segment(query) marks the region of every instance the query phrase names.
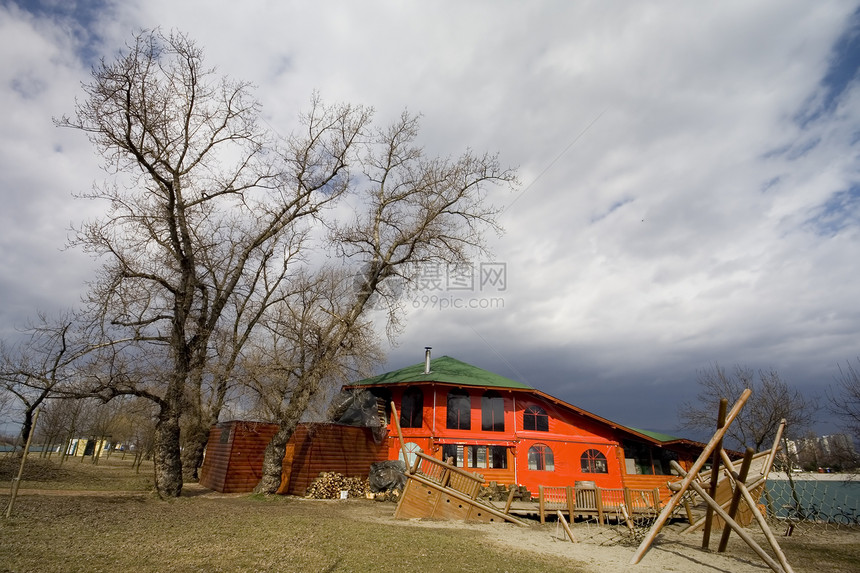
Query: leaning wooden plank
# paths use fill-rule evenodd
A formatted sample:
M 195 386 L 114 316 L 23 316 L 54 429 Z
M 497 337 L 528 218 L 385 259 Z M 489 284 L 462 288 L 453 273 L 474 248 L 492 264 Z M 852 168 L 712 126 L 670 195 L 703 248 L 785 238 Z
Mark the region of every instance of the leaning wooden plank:
M 737 416 L 751 394 L 751 389 L 745 389 L 727 417 L 725 425 L 716 432 L 691 468 L 687 476 L 683 479 L 679 490 L 666 505 L 653 525 L 649 533 L 642 542 L 631 560 L 631 564 L 639 563 L 674 510 L 691 484 L 705 464 L 717 445 L 723 438 L 731 423 Z
M 562 525 L 565 531 L 572 543 L 576 543 L 576 540 L 563 514 L 560 510 L 557 510 L 557 517 L 559 521 Z
M 392 412 L 392 420 L 394 423 L 397 433 L 404 462 L 406 466 L 406 474 L 410 473 L 409 466 L 409 460 L 404 441 L 395 404 L 394 404 L 393 400 L 390 404 Z

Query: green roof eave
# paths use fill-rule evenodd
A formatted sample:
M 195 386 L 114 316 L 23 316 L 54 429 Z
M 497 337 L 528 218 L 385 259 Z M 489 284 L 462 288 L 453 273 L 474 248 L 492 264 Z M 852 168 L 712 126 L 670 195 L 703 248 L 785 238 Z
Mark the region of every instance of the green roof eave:
M 447 356 L 431 359 L 429 373 L 425 373 L 425 366 L 424 362 L 373 377 L 351 383 L 349 386 L 367 386 L 396 385 L 423 382 L 431 382 L 461 386 L 472 386 L 507 389 L 534 390 L 531 386 L 493 373 Z
M 638 433 L 643 434 L 655 440 L 662 442 L 668 442 L 681 441 L 685 439 L 670 435 L 652 431 L 642 429 L 629 427 L 628 429 L 632 430 Z

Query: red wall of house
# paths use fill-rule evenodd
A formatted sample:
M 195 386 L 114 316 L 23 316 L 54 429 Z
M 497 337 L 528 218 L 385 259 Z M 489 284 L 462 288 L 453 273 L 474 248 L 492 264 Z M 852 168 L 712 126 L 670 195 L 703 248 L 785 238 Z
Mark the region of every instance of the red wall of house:
M 598 487 L 622 488 L 622 468 L 617 440 L 611 428 L 569 411 L 557 407 L 554 403 L 525 392 L 497 390 L 504 400 L 505 432 L 486 432 L 481 430 L 482 417 L 481 404 L 482 388 L 465 388 L 469 392 L 471 407 L 471 430 L 447 429 L 447 395 L 451 387 L 439 385 L 422 386 L 424 396 L 422 428 L 402 428 L 404 442 L 413 442 L 419 445 L 426 454 L 442 459 L 442 444 L 451 443 L 470 445 L 508 445 L 508 468 L 502 469 L 464 467 L 465 470 L 483 475 L 485 480 L 508 484 L 517 483 L 537 492 L 538 485 L 551 486 L 572 486 L 578 481 L 593 481 Z M 543 444 L 553 451 L 554 471 L 529 470 L 528 451 L 535 444 Z M 538 405 L 547 412 L 549 419 L 548 431 L 523 431 L 523 412 L 529 405 Z M 608 473 L 587 473 L 582 471 L 581 456 L 589 449 L 596 449 L 606 457 Z M 400 446 L 395 427 L 391 424 L 389 438 L 389 459 L 397 459 L 400 453 Z M 400 411 L 401 399 L 406 387 L 394 387 L 392 391 L 392 399 Z

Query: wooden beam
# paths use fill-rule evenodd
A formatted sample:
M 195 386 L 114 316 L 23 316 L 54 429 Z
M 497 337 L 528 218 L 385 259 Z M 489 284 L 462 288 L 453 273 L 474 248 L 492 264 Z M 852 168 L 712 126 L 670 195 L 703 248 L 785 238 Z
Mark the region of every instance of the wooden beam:
M 711 478 L 709 490 L 709 494 L 712 498 L 716 497 L 719 478 L 720 460 L 719 451 L 722 451 L 722 440 L 719 440 L 712 456 Z M 709 505 L 706 509 L 705 523 L 703 535 L 702 548 L 708 550 L 713 518 L 713 510 Z M 719 409 L 717 427 L 718 430 L 724 426 L 728 400 L 722 397 L 719 404 Z
M 753 448 L 747 448 L 742 464 L 740 472 L 732 476 L 734 479 L 736 487 L 732 497 L 728 515 L 734 519 L 736 517 L 742 495 L 739 487 L 736 486 L 745 484 L 754 452 Z M 731 532 L 731 528 L 725 527 L 723 530 L 718 548 L 718 552 L 725 552 Z
M 714 499 L 710 497 L 704 489 L 697 482 L 692 482 L 691 486 L 707 503 L 713 507 L 715 511 L 725 522 L 727 527 L 731 527 L 767 564 L 771 569 L 777 573 L 793 573 L 790 568 L 785 570 L 764 551 L 747 532 L 724 511 Z M 673 461 L 670 461 L 674 468 L 677 464 Z M 678 465 L 676 469 L 683 471 Z
M 738 415 L 751 394 L 751 389 L 745 389 L 727 416 L 725 425 L 716 432 L 682 481 L 679 490 L 670 500 L 663 509 L 646 537 L 642 542 L 631 560 L 631 564 L 639 563 L 670 516 L 679 503 L 685 493 L 704 465 L 708 458 L 713 452 L 718 442 L 722 440 L 731 423 Z
M 740 491 L 774 552 L 786 573 L 793 573 L 793 570 L 788 563 L 784 553 L 781 549 L 777 540 L 770 528 L 765 518 L 759 510 L 758 505 L 749 490 L 751 490 L 744 483 L 736 482 L 736 486 Z M 734 468 L 732 463 L 725 451 L 721 451 L 725 464 L 730 471 L 734 473 Z M 753 488 L 766 479 L 767 473 L 765 473 L 763 478 L 759 478 Z M 778 435 L 774 443 L 777 444 L 780 436 Z
M 396 407 L 393 401 L 389 403 L 392 411 L 392 417 L 397 433 L 400 444 L 401 452 L 403 456 L 407 475 L 410 474 L 409 462 L 401 429 L 399 422 L 399 419 Z
M 576 543 L 576 540 L 563 514 L 560 510 L 557 510 L 557 516 L 559 521 L 562 525 L 565 531 L 572 543 Z

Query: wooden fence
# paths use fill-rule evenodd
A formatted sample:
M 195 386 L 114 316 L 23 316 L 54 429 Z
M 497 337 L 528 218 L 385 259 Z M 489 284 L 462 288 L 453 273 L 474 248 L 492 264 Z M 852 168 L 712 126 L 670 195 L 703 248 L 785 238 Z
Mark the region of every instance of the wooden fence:
M 659 489 L 648 490 L 624 488 L 576 487 L 561 487 L 539 486 L 538 510 L 541 523 L 544 523 L 546 515 L 559 511 L 566 512 L 571 520 L 577 517 L 596 517 L 601 525 L 605 523 L 607 516 L 615 516 L 617 521 L 623 518 L 622 505 L 630 516 L 647 514 L 658 515 L 661 509 Z

